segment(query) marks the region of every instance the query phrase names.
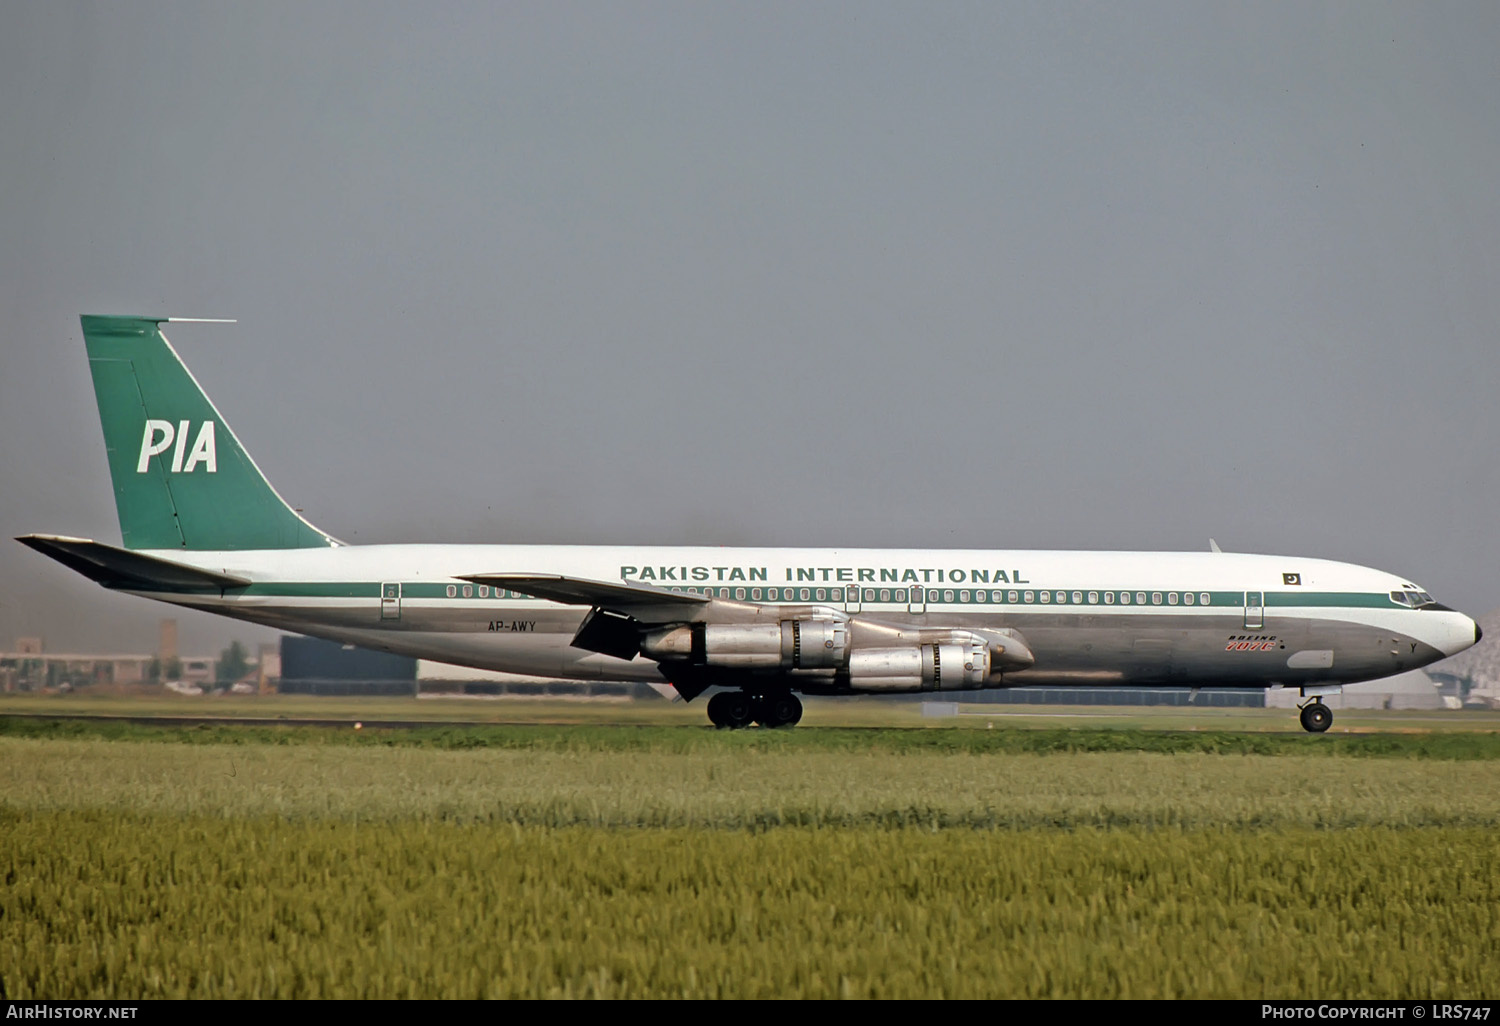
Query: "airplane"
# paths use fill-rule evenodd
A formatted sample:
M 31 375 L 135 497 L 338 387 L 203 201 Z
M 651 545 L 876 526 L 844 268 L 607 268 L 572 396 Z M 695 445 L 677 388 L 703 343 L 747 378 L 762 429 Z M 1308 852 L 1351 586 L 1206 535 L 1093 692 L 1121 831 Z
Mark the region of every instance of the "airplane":
M 346 544 L 308 522 L 274 490 L 162 333 L 173 318 L 81 316 L 124 545 L 36 533 L 16 539 L 109 589 L 339 642 L 459 665 L 569 680 L 641 681 L 690 701 L 711 690 L 706 715 L 719 728 L 791 726 L 801 720 L 803 696 L 959 692 L 1030 685 L 1082 685 L 1300 689 L 1300 724 L 1311 733 L 1327 731 L 1333 718 L 1322 698 L 1352 684 L 1418 668 L 1467 649 L 1482 637 L 1478 624 L 1403 577 L 1356 565 L 1319 559 L 1220 552 L 1137 552 L 538 545 Z

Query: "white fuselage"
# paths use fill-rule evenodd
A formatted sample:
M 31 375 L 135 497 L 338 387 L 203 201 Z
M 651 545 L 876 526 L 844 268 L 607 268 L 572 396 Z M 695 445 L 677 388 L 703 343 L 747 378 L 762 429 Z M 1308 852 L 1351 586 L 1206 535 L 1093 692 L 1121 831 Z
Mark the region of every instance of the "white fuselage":
M 1161 683 L 1188 686 L 1299 686 L 1367 680 L 1425 665 L 1473 645 L 1477 635 L 1471 618 L 1431 603 L 1420 608 L 1392 597 L 1415 591 L 1413 583 L 1376 569 L 1318 559 L 1221 553 L 1144 553 L 1004 550 L 914 550 L 592 546 L 375 545 L 257 551 L 165 551 L 144 553 L 251 581 L 250 586 L 209 594 L 139 593 L 278 628 L 454 664 L 558 678 L 662 681 L 659 664 L 643 656 L 623 660 L 570 645 L 588 609 L 465 582 L 462 577 L 504 573 L 550 574 L 595 581 L 628 583 L 713 596 L 720 619 L 738 606 L 808 610 L 848 620 L 857 648 L 865 627 L 969 628 L 1019 631 L 1036 657 L 1034 666 L 1004 675 L 1004 686 L 1050 683 Z

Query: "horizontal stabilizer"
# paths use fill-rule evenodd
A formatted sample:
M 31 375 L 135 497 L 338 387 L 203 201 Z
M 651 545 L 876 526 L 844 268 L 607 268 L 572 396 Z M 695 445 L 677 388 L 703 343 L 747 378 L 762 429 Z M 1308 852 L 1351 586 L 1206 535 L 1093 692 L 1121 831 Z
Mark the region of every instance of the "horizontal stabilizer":
M 198 568 L 89 540 L 58 536 L 26 535 L 15 539 L 106 587 L 134 590 L 154 590 L 180 592 L 210 592 L 249 585 L 248 579 Z
M 565 604 L 624 608 L 673 604 L 698 605 L 711 601 L 707 596 L 669 591 L 648 585 L 619 582 L 603 582 L 557 575 L 504 573 L 459 575 L 460 580 L 501 588 Z

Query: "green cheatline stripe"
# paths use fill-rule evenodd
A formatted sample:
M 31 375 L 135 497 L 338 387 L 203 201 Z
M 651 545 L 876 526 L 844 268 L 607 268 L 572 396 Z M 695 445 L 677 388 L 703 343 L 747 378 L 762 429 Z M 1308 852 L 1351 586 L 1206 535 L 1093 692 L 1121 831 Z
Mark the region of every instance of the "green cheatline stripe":
M 377 599 L 380 594 L 380 584 L 368 582 L 266 582 L 251 584 L 243 588 L 229 590 L 228 594 L 252 596 L 333 598 L 364 598 Z
M 1192 605 L 1182 600 L 1190 592 L 1097 590 L 1098 601 L 1088 602 L 1089 589 L 1076 589 L 1082 601 L 1073 601 L 1074 589 L 943 589 L 927 589 L 928 604 L 1018 608 L 1085 607 L 1095 610 L 1131 610 L 1141 606 L 1185 610 L 1204 607 L 1200 597 L 1205 593 L 1194 591 Z M 247 596 L 380 599 L 382 582 L 264 582 L 230 590 L 230 594 Z M 1390 600 L 1386 593 L 1281 591 L 1263 593 L 1264 607 L 1281 609 L 1342 607 L 1406 609 Z M 715 595 L 747 601 L 790 602 L 844 602 L 844 588 L 748 587 L 706 588 Z M 431 582 L 401 583 L 402 599 L 530 600 L 530 596 L 511 591 Z M 1238 591 L 1210 591 L 1208 606 L 1218 609 L 1243 608 L 1246 593 Z M 906 588 L 863 589 L 874 597 L 861 599 L 867 603 L 903 603 L 909 600 Z M 1130 602 L 1104 603 L 1104 596 L 1131 595 Z M 686 585 L 663 589 L 678 592 L 689 590 Z M 1180 597 L 1175 605 L 1167 600 L 1173 593 Z M 1145 602 L 1135 601 L 1138 595 L 1145 595 Z M 890 598 L 879 598 L 883 590 Z
M 1394 603 L 1386 593 L 1354 593 L 1320 592 L 1298 593 L 1294 592 L 1266 593 L 1264 602 L 1268 606 L 1286 607 L 1309 606 L 1343 606 L 1400 609 L 1407 609 L 1408 607 Z

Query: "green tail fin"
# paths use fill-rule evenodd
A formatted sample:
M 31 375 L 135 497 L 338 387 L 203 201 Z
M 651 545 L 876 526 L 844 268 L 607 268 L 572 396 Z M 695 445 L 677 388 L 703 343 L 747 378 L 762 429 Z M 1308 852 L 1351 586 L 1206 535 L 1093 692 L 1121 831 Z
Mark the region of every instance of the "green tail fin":
M 300 517 L 272 488 L 168 342 L 158 327 L 165 319 L 83 315 L 81 319 L 109 461 L 124 544 L 129 549 L 239 550 L 326 547 L 337 543 Z

